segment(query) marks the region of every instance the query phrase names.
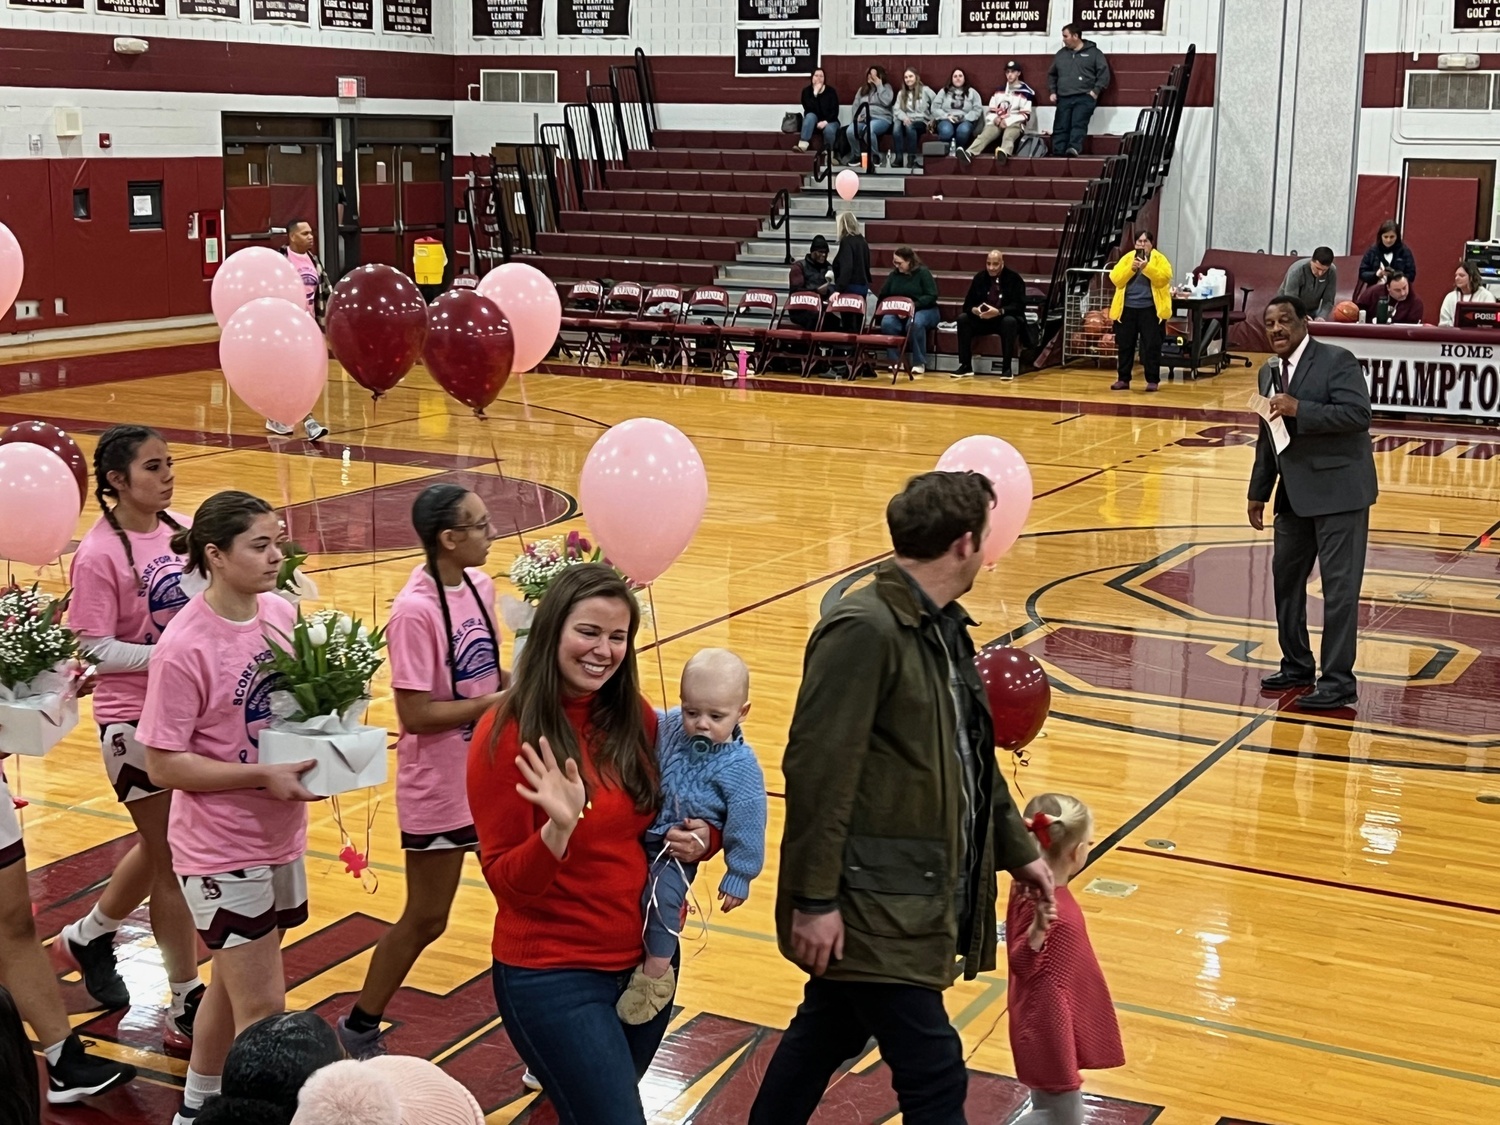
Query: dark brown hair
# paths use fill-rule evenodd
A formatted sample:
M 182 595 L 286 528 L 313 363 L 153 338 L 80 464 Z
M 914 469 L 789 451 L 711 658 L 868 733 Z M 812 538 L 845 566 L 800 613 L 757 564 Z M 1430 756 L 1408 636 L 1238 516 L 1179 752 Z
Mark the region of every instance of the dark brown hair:
M 903 491 L 888 502 L 886 517 L 893 548 L 897 556 L 917 561 L 929 561 L 943 556 L 956 540 L 967 534 L 972 535 L 976 550 L 980 546 L 995 497 L 992 483 L 980 473 L 935 471 L 911 477 Z
M 909 262 L 914 270 L 921 267 L 923 264 L 916 251 L 910 246 L 903 245 L 896 248 L 893 255 Z
M 256 518 L 274 511 L 264 499 L 239 491 L 223 491 L 210 497 L 201 504 L 195 513 L 191 527 L 177 531 L 172 538 L 170 546 L 173 552 L 185 557 L 184 570 L 207 576 L 209 572 L 206 549 L 210 545 L 227 551 L 236 537 L 248 530 Z
M 1399 224 L 1393 219 L 1388 219 L 1383 221 L 1377 231 L 1376 242 L 1377 245 L 1383 245 L 1382 241 L 1383 237 L 1386 233 L 1395 233 L 1396 239 L 1391 248 L 1402 243 Z
M 130 540 L 119 523 L 113 507 L 106 503 L 106 497 L 118 499 L 118 490 L 108 480 L 110 472 L 120 472 L 128 482 L 131 466 L 141 446 L 151 439 L 162 439 L 162 434 L 148 427 L 136 425 L 118 425 L 108 428 L 100 437 L 94 451 L 93 465 L 96 484 L 95 497 L 106 520 L 120 541 L 138 587 L 142 585 L 141 576 L 136 566 Z M 158 511 L 157 516 L 159 521 L 176 530 L 182 530 L 179 524 L 165 511 Z
M 1457 268 L 1464 271 L 1469 283 L 1471 296 L 1477 293 L 1481 285 L 1481 275 L 1473 262 L 1465 260 L 1458 263 Z
M 594 697 L 588 723 L 598 740 L 598 753 L 594 763 L 600 777 L 631 795 L 640 813 L 654 811 L 660 804 L 660 780 L 655 748 L 645 730 L 635 649 L 640 609 L 628 585 L 611 567 L 601 562 L 569 567 L 549 585 L 539 604 L 522 654 L 513 671 L 513 684 L 500 701 L 488 752 L 493 760 L 500 732 L 511 720 L 517 724 L 521 741 L 537 746 L 546 737 L 559 762 L 568 757 L 583 766 L 583 751 L 563 708 L 564 688 L 556 657 L 566 623 L 577 603 L 594 598 L 614 599 L 629 607 L 628 647 L 620 665 Z

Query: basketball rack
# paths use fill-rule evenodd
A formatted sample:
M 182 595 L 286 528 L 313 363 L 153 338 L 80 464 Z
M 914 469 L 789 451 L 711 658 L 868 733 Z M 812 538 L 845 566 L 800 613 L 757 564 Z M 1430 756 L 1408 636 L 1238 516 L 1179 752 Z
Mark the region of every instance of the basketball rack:
M 1081 360 L 1092 360 L 1096 365 L 1106 363 L 1113 367 L 1117 360 L 1117 345 L 1109 315 L 1114 289 L 1106 269 L 1074 268 L 1068 270 L 1064 313 L 1063 364 Z

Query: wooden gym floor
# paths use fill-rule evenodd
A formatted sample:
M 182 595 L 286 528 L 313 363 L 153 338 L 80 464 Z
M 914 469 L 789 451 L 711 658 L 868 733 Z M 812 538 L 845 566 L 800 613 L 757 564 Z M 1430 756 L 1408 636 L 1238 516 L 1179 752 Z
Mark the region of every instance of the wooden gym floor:
M 651 415 L 679 425 L 701 449 L 712 482 L 708 517 L 689 552 L 653 589 L 661 647 L 643 655 L 645 683 L 655 699 L 699 646 L 727 645 L 751 663 L 755 710 L 747 726 L 771 788 L 770 863 L 741 913 L 695 919 L 675 1025 L 646 1086 L 654 1122 L 742 1122 L 760 1069 L 796 1004 L 803 977 L 776 954 L 771 918 L 780 822 L 780 758 L 806 637 L 822 606 L 857 582 L 886 549 L 885 500 L 959 437 L 985 431 L 1011 440 L 1031 462 L 1037 497 L 1024 539 L 967 599 L 982 642 L 1008 638 L 1042 659 L 1055 683 L 1054 714 L 1013 783 L 1025 795 L 1053 788 L 1078 794 L 1097 811 L 1098 860 L 1079 879 L 1095 944 L 1113 989 L 1130 1063 L 1087 1078 L 1092 1122 L 1200 1125 L 1237 1120 L 1287 1125 L 1500 1120 L 1499 868 L 1495 856 L 1500 764 L 1500 563 L 1494 433 L 1423 424 L 1377 423 L 1382 499 L 1374 511 L 1360 662 L 1363 704 L 1356 721 L 1283 712 L 1256 684 L 1276 658 L 1268 543 L 1244 523 L 1244 495 L 1254 436 L 1244 370 L 1151 395 L 1109 393 L 1107 372 L 1053 371 L 1006 384 L 931 376 L 914 384 L 826 385 L 774 379 L 746 390 L 678 372 L 537 373 L 512 382 L 482 423 L 417 372 L 377 407 L 336 369 L 320 414 L 334 431 L 320 450 L 297 441 L 268 445 L 260 421 L 227 395 L 207 332 L 0 351 L 0 421 L 40 417 L 68 427 L 84 445 L 115 420 L 147 422 L 168 432 L 177 460 L 180 509 L 228 486 L 251 489 L 286 508 L 326 601 L 382 617 L 415 561 L 405 513 L 414 489 L 445 475 L 479 489 L 509 536 L 494 544 L 490 569 L 502 576 L 523 537 L 583 526 L 572 499 L 585 452 L 608 424 Z M 471 865 L 448 934 L 424 957 L 391 1009 L 393 1049 L 436 1058 L 473 1089 L 494 1122 L 541 1121 L 495 1014 L 487 977 L 491 899 Z M 39 923 L 47 936 L 84 911 L 128 839 L 129 822 L 109 795 L 86 720 L 56 753 L 10 769 L 23 811 Z M 340 1015 L 359 986 L 373 941 L 401 909 L 403 881 L 390 791 L 371 808 L 378 892 L 368 896 L 334 859 L 343 844 L 330 806 L 313 807 L 310 922 L 289 939 L 291 1003 Z M 68 985 L 83 1034 L 146 1072 L 133 1089 L 56 1120 L 165 1122 L 186 1063 L 159 1050 L 164 979 L 147 931 L 132 922 L 120 950 L 136 1006 L 102 1018 Z M 1007 1122 L 1022 1100 L 1010 1073 L 1003 970 L 948 994 L 974 1070 L 970 1121 Z M 843 1125 L 899 1119 L 882 1069 L 873 1055 L 837 1081 L 816 1121 Z M 362 844 L 368 804 L 343 801 L 343 825 Z M 705 908 L 720 873 L 712 862 L 698 884 Z M 384 688 L 376 716 L 395 720 Z

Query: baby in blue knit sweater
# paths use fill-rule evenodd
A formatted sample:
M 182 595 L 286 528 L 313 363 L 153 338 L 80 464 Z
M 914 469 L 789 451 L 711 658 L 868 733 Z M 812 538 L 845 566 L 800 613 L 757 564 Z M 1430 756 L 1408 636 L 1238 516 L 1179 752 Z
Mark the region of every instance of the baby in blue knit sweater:
M 687 818 L 701 818 L 721 831 L 727 870 L 719 886 L 719 897 L 726 914 L 747 900 L 750 882 L 763 870 L 767 803 L 764 777 L 752 749 L 744 740 L 739 726 L 750 710 L 748 669 L 741 658 L 723 649 L 702 649 L 683 667 L 680 707 L 659 715 L 657 742 L 663 805 L 644 839 L 651 866 L 643 898 L 645 957 L 616 1006 L 623 1022 L 645 1024 L 669 1003 L 677 985 L 671 963 L 685 919 L 687 891 L 696 874 L 697 863 L 679 863 L 664 851 L 665 832 Z

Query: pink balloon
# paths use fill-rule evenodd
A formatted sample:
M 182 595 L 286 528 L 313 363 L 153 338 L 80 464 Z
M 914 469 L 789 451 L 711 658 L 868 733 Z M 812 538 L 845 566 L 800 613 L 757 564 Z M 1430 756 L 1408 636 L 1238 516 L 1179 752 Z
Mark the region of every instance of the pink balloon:
M 512 373 L 519 374 L 532 370 L 547 356 L 556 342 L 560 327 L 562 309 L 556 286 L 543 272 L 525 263 L 512 262 L 503 264 L 487 273 L 478 284 L 478 292 L 498 304 L 510 323 L 515 345 L 515 357 Z
M 847 201 L 853 200 L 860 188 L 860 180 L 858 174 L 849 168 L 839 172 L 835 180 L 835 189 L 841 198 Z
M 215 273 L 211 288 L 211 307 L 219 326 L 223 328 L 240 308 L 251 301 L 265 297 L 281 298 L 306 311 L 306 294 L 300 275 L 284 255 L 264 247 L 247 247 L 229 256 Z
M 224 326 L 219 345 L 220 365 L 230 386 L 246 405 L 263 416 L 291 426 L 305 418 L 320 398 L 328 378 L 328 359 L 325 341 L 315 321 L 302 307 L 275 297 L 256 298 L 239 309 Z
M 936 464 L 939 471 L 973 471 L 983 475 L 992 483 L 996 496 L 982 550 L 984 564 L 993 564 L 1011 548 L 1021 533 L 1032 505 L 1033 483 L 1029 468 L 1021 454 L 1005 440 L 986 435 L 974 435 L 953 443 Z
M 28 443 L 12 443 L 0 447 L 0 556 L 21 563 L 42 566 L 55 561 L 67 547 L 75 531 L 81 509 L 78 485 L 70 468 L 56 453 L 39 445 Z
M 579 498 L 589 527 L 610 561 L 634 582 L 647 585 L 661 575 L 685 550 L 701 523 L 708 499 L 708 483 L 702 459 L 690 440 L 674 426 L 656 419 L 635 417 L 612 427 L 595 443 L 582 469 Z
M 18 241 L 8 227 L 0 222 L 0 319 L 7 314 L 19 293 L 24 273 L 24 257 Z

